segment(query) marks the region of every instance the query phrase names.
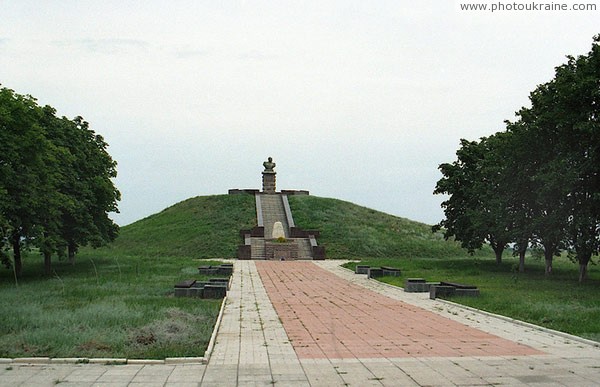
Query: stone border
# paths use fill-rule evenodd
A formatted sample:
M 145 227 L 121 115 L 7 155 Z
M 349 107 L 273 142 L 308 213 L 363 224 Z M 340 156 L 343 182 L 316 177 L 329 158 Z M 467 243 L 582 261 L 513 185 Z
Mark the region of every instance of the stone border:
M 600 348 L 600 342 L 595 341 L 564 332 L 555 330 L 516 319 L 509 317 L 478 309 L 468 306 L 456 303 L 448 300 L 437 298 L 436 301 L 437 301 L 472 312 L 478 313 L 506 321 L 519 325 L 548 333 L 585 344 L 598 348 Z M 386 284 L 390 287 L 394 285 Z
M 140 364 L 144 365 L 157 364 L 207 364 L 215 345 L 217 333 L 218 333 L 224 312 L 227 299 L 227 295 L 223 299 L 217 319 L 207 348 L 203 357 L 173 357 L 162 360 L 158 359 L 138 359 L 116 358 L 62 358 L 40 357 L 6 358 L 0 358 L 0 364 L 46 365 L 51 364 L 82 364 L 125 365 Z M 232 280 L 230 276 L 229 287 Z

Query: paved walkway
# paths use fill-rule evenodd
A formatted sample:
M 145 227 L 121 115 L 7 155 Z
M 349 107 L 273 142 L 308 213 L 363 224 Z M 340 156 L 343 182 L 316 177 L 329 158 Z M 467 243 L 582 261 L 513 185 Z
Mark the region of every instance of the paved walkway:
M 439 300 L 429 300 L 427 295 L 408 293 L 342 269 L 337 261 L 303 262 L 272 262 L 236 261 L 233 281 L 215 346 L 208 365 L 194 364 L 134 364 L 110 366 L 96 364 L 76 365 L 49 364 L 39 365 L 14 363 L 0 364 L 0 386 L 256 386 L 280 385 L 285 386 L 471 386 L 494 385 L 521 386 L 600 386 L 600 349 L 584 341 L 464 308 Z M 316 286 L 313 275 L 323 276 L 327 286 Z M 391 334 L 396 347 L 385 342 L 384 329 Z M 421 347 L 398 350 L 405 343 L 420 343 Z M 437 338 L 432 340 L 421 332 L 435 329 Z M 436 352 L 441 339 L 449 353 Z M 349 313 L 341 312 L 357 303 L 363 305 Z M 363 321 L 372 315 L 377 315 L 365 325 Z M 303 315 L 308 308 L 314 316 Z M 396 314 L 404 316 L 393 323 Z M 502 352 L 494 353 L 497 343 Z M 437 320 L 442 326 L 430 325 Z M 366 350 L 356 343 L 367 344 Z M 397 329 L 403 325 L 411 329 Z M 364 295 L 357 298 L 356 291 Z M 304 324 L 304 329 L 294 330 Z
M 543 354 L 537 350 L 468 326 L 402 301 L 396 300 L 348 281 L 310 262 L 303 261 L 285 262 L 262 261 L 255 263 L 268 294 L 299 357 L 303 359 L 317 358 L 344 359 L 417 357 L 509 356 Z

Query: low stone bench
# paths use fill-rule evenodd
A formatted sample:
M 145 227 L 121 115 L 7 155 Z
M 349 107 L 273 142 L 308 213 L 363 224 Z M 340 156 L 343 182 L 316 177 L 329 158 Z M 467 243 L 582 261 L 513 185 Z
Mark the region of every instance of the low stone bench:
M 431 286 L 430 291 L 430 299 L 434 299 L 437 297 L 466 296 L 469 297 L 476 297 L 480 295 L 480 292 L 477 286 L 457 283 L 451 282 L 440 282 L 440 284 L 438 285 Z
M 229 288 L 229 278 L 210 278 L 209 280 L 209 284 L 221 284 L 225 285 L 228 290 Z
M 233 273 L 233 264 L 220 264 L 222 265 L 218 266 L 217 275 L 227 276 L 231 276 Z
M 227 292 L 227 288 L 226 284 L 218 283 L 212 283 L 204 286 L 203 291 L 203 298 L 208 299 L 217 299 L 225 297 Z
M 357 265 L 355 268 L 355 274 L 368 274 L 368 271 L 370 267 L 366 265 Z
M 404 292 L 418 292 L 423 293 L 430 292 L 430 287 L 436 285 L 440 285 L 440 282 L 428 282 L 424 279 L 420 278 L 410 278 L 405 281 Z
M 383 277 L 383 269 L 379 268 L 369 267 L 368 271 L 367 269 L 367 274 L 368 278 L 376 278 Z
M 386 276 L 401 276 L 401 270 L 398 268 L 383 266 L 381 268 L 383 271 L 383 275 Z
M 184 297 L 188 296 L 188 289 L 195 285 L 197 281 L 195 280 L 184 280 L 174 285 L 175 291 L 175 297 Z
M 219 268 L 216 266 L 201 266 L 197 269 L 199 270 L 199 274 L 204 275 L 217 275 Z
M 225 297 L 228 289 L 229 282 L 229 278 L 213 278 L 208 281 L 187 280 L 180 282 L 175 285 L 175 297 L 192 297 L 208 299 L 216 299 Z
M 426 284 L 426 280 L 422 278 L 408 278 L 405 282 L 404 291 L 407 292 L 424 292 L 423 288 L 424 289 Z
M 434 285 L 430 287 L 430 299 L 435 299 L 438 297 L 450 297 L 454 295 L 455 293 L 456 288 L 452 286 L 436 285 Z
M 443 281 L 439 283 L 441 284 L 440 285 L 446 286 L 450 286 L 454 287 L 458 289 L 477 289 L 477 286 L 472 285 L 460 284 L 461 283 L 447 282 Z
M 218 275 L 229 276 L 233 274 L 233 264 L 222 264 L 218 266 L 198 266 L 199 274 L 204 275 Z

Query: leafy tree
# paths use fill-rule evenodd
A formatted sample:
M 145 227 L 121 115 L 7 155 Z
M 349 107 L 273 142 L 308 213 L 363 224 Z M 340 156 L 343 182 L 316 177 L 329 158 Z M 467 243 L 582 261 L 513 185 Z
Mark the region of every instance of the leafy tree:
M 57 153 L 61 158 L 61 178 L 57 183 L 57 188 L 64 196 L 60 208 L 60 224 L 58 232 L 63 240 L 63 246 L 67 251 L 68 259 L 73 262 L 79 246 L 91 243 L 95 248 L 115 239 L 118 233 L 118 227 L 108 216 L 108 212 L 118 212 L 117 203 L 120 198 L 120 194 L 110 179 L 116 177 L 116 164 L 106 150 L 108 145 L 101 137 L 89 129 L 89 124 L 80 117 L 70 120 L 64 117 L 60 119 L 54 117 L 54 109 L 46 107 L 47 113 L 50 117 L 48 125 L 52 134 L 53 142 L 61 151 Z
M 4 87 L 0 92 L 0 192 L 4 192 L 0 210 L 5 223 L 5 227 L 3 243 L 8 243 L 12 248 L 15 271 L 19 276 L 22 271 L 22 260 L 21 251 L 24 244 L 35 236 L 36 225 L 40 223 L 40 215 L 42 211 L 44 194 L 50 191 L 45 176 L 47 172 L 44 157 L 48 151 L 48 143 L 44 135 L 44 131 L 40 124 L 41 110 L 32 96 L 21 96 Z
M 531 107 L 520 109 L 517 122 L 507 122 L 507 131 L 473 143 L 462 139 L 456 162 L 439 166 L 443 175 L 433 192 L 449 194 L 449 199 L 443 202 L 446 218 L 434 228 L 444 227 L 446 237 L 454 236 L 472 251 L 486 242 L 493 246 L 498 262 L 505 244 L 512 241 L 520 258 L 520 270 L 524 271 L 524 257 L 528 246 L 543 247 L 547 274 L 552 272 L 553 257 L 565 250 L 580 264 L 580 281 L 584 280 L 588 265 L 593 255 L 598 255 L 600 248 L 600 47 L 600 34 L 594 38 L 591 52 L 576 58 L 569 55 L 567 63 L 556 68 L 554 79 L 537 87 L 530 95 Z
M 577 57 L 568 56 L 568 62 L 556 68 L 554 79 L 537 87 L 530 95 L 531 107 L 519 111 L 520 123 L 526 129 L 524 141 L 537 144 L 531 151 L 527 164 L 534 166 L 534 175 L 536 199 L 532 203 L 532 208 L 535 213 L 534 222 L 538 243 L 544 246 L 547 274 L 552 270 L 552 257 L 562 249 L 567 249 L 573 253 L 580 265 L 580 281 L 583 281 L 591 256 L 599 252 L 600 198 L 600 56 L 599 35 L 588 54 Z
M 449 194 L 449 199 L 442 203 L 446 217 L 433 230 L 443 229 L 445 238 L 453 237 L 472 253 L 482 247 L 484 243 L 489 243 L 496 255 L 496 261 L 500 263 L 506 246 L 511 240 L 511 221 L 506 210 L 507 206 L 504 196 L 500 195 L 501 184 L 506 178 L 506 170 L 505 165 L 497 156 L 501 154 L 498 147 L 503 146 L 505 140 L 503 135 L 499 134 L 488 138 L 482 138 L 480 142 L 471 142 L 461 139 L 461 147 L 457 152 L 457 160 L 451 164 L 443 164 L 439 166 L 444 177 L 438 181 L 434 194 Z
M 51 274 L 51 256 L 56 253 L 64 255 L 66 251 L 72 262 L 79 246 L 89 244 L 96 247 L 113 240 L 118 232 L 118 226 L 109 218 L 108 213 L 117 211 L 117 202 L 121 196 L 111 180 L 116 176 L 116 164 L 107 151 L 107 145 L 103 138 L 89 129 L 89 124 L 79 116 L 72 120 L 56 117 L 56 110 L 49 106 L 39 107 L 33 97 L 19 95 L 3 87 L 0 92 L 0 247 L 2 263 L 9 264 L 8 256 L 4 253 L 8 245 L 12 246 L 16 274 L 20 275 L 22 268 L 21 250 L 23 246 L 33 244 L 39 248 L 44 258 L 45 273 Z

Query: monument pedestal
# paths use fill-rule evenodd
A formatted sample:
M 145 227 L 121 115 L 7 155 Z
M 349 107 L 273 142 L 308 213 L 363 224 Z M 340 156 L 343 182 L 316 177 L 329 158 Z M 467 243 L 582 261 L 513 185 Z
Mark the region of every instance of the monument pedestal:
M 262 172 L 262 191 L 265 193 L 275 193 L 276 191 L 276 172 L 272 171 L 266 171 Z

